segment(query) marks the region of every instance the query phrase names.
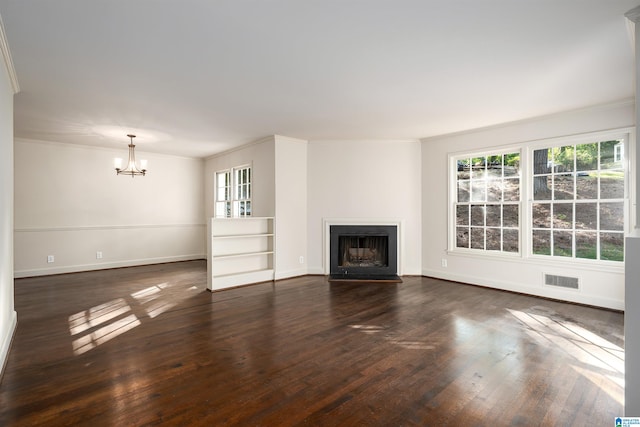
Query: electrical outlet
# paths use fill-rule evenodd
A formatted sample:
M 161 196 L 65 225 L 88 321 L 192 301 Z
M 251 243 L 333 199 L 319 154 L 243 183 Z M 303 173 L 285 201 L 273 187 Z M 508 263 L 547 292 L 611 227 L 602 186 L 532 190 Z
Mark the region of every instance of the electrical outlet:
M 446 268 L 447 266 L 447 259 L 443 258 L 441 261 L 441 266 Z
M 302 264 L 304 263 L 304 258 L 305 257 L 301 256 L 299 258 L 299 263 Z
M 96 259 L 102 259 L 103 257 L 103 253 L 101 251 L 97 251 L 96 254 Z
M 47 263 L 54 263 L 55 260 L 54 255 L 48 255 L 47 258 Z

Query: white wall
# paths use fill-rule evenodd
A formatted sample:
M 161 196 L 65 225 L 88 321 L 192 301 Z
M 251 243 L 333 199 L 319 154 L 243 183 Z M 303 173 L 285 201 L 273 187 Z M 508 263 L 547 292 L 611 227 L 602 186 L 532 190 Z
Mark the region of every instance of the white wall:
M 227 169 L 248 164 L 252 166 L 252 216 L 275 217 L 275 137 L 269 137 L 255 143 L 249 144 L 239 148 L 210 157 L 205 162 L 204 181 L 205 197 L 204 197 L 206 217 L 210 218 L 214 215 L 215 173 Z
M 400 273 L 404 275 L 421 275 L 421 214 L 421 143 L 414 141 L 309 141 L 308 148 L 308 270 L 310 274 L 328 274 L 324 269 L 323 241 L 324 237 L 323 219 L 369 219 L 386 220 L 397 219 L 402 221 L 400 253 L 401 257 Z
M 126 144 L 120 150 L 24 140 L 15 140 L 15 275 L 20 277 L 201 258 L 205 256 L 205 231 L 203 193 L 204 160 L 155 154 L 137 151 L 137 157 L 149 160 L 149 174 L 144 177 L 117 176 L 113 167 L 113 158 L 126 156 Z M 47 263 L 47 255 L 54 255 L 55 263 Z M 102 251 L 103 259 L 96 259 L 96 251 Z
M 634 103 L 630 101 L 503 125 L 482 130 L 426 139 L 422 143 L 423 214 L 422 225 L 422 275 L 447 279 L 537 295 L 624 310 L 624 267 L 606 269 L 600 266 L 580 268 L 571 263 L 533 261 L 520 258 L 506 261 L 502 258 L 476 257 L 447 253 L 448 177 L 448 154 L 506 146 L 524 142 L 630 127 L 634 125 Z M 542 286 L 542 273 L 569 275 L 583 279 L 581 291 L 558 290 Z M 442 267 L 442 258 L 447 258 L 448 267 Z
M 307 274 L 306 264 L 307 258 L 307 141 L 284 137 L 275 135 L 275 193 L 276 225 L 276 279 L 298 276 Z
M 13 182 L 13 150 L 13 97 L 18 88 L 5 37 L 1 19 L 0 20 L 0 376 L 4 367 L 8 354 L 11 341 L 16 325 L 17 318 L 14 306 L 13 239 L 13 197 L 14 193 Z M 13 80 L 9 77 L 11 72 Z
M 207 159 L 205 169 L 205 198 L 207 217 L 214 216 L 214 172 L 247 164 L 252 164 L 252 216 L 275 216 L 276 232 L 275 278 L 280 279 L 306 274 L 307 244 L 307 141 L 275 135 L 244 147 L 217 155 Z M 303 256 L 303 264 L 298 260 Z

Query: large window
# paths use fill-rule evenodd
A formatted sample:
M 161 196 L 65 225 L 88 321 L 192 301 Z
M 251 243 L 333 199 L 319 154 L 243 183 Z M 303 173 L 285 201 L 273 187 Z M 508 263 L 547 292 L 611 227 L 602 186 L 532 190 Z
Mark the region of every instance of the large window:
M 624 159 L 626 136 L 600 134 L 592 138 L 586 137 L 523 144 L 509 150 L 450 157 L 452 185 L 449 250 L 481 254 L 519 254 L 524 257 L 620 262 L 624 261 L 624 233 L 628 228 L 627 163 Z
M 242 166 L 226 170 L 216 172 L 215 177 L 216 182 L 215 207 L 215 217 L 240 217 L 251 216 L 251 166 Z
M 455 248 L 514 253 L 519 253 L 520 195 L 520 152 L 511 152 L 471 157 L 460 157 L 455 159 L 456 168 L 455 235 Z
M 624 139 L 606 141 L 541 148 L 533 151 L 532 166 L 533 171 L 532 188 L 533 199 L 531 208 L 532 254 L 597 260 L 624 261 L 625 199 L 625 171 L 623 159 Z

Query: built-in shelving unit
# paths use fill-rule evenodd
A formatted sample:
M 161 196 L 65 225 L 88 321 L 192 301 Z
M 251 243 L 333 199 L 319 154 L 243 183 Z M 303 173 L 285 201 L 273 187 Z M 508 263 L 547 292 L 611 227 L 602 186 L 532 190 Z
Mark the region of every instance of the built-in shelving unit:
M 266 281 L 274 280 L 275 235 L 274 218 L 270 217 L 245 217 L 243 218 L 211 218 L 208 225 L 207 251 L 208 257 L 207 267 L 208 273 L 207 289 L 211 291 L 237 286 Z

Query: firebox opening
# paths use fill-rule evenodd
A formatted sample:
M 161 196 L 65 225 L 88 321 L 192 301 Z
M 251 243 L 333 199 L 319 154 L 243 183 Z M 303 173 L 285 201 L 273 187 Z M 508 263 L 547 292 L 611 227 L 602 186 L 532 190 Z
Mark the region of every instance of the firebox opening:
M 365 237 L 357 236 L 339 236 L 339 253 L 338 266 L 343 267 L 384 267 L 388 266 L 388 251 L 387 253 L 388 240 L 388 236 L 369 236 Z
M 368 281 L 373 280 L 400 283 L 402 279 L 398 278 L 398 231 L 396 225 L 331 225 L 329 230 L 330 240 L 330 281 L 351 281 L 356 280 Z

